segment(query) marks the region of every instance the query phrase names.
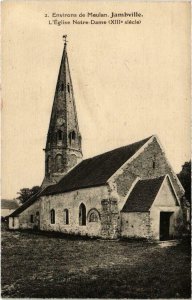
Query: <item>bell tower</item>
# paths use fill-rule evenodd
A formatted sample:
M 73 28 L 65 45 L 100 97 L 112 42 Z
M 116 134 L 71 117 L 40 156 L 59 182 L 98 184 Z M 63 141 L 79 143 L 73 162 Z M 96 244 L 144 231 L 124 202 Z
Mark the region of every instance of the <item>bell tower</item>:
M 46 146 L 44 150 L 45 152 L 45 176 L 42 184 L 42 188 L 55 183 L 59 181 L 69 170 L 79 163 L 82 159 L 81 140 L 81 136 L 79 130 L 76 108 L 75 103 L 73 87 L 70 72 L 68 59 L 67 52 L 67 45 L 66 36 L 67 35 L 63 36 L 64 40 L 64 47 L 57 81 L 51 116 L 48 130 Z

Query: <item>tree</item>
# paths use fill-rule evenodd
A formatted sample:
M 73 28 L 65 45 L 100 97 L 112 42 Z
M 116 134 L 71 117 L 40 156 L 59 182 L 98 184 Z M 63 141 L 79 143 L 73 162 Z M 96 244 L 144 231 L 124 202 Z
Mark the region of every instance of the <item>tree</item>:
M 32 196 L 39 192 L 42 189 L 38 186 L 35 186 L 30 189 L 28 188 L 24 188 L 20 189 L 20 191 L 16 194 L 19 194 L 19 197 L 16 198 L 23 204 L 25 202 Z
M 178 175 L 179 180 L 180 180 L 182 185 L 185 190 L 185 196 L 189 203 L 191 203 L 191 161 L 187 162 L 185 162 L 180 173 Z
M 33 195 L 40 191 L 42 189 L 38 186 L 35 186 L 31 188 L 31 195 Z

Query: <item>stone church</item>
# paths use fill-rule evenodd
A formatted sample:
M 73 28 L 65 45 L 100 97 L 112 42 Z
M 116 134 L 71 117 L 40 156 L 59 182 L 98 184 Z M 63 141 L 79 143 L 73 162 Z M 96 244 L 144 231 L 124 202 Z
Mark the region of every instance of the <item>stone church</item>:
M 160 240 L 164 240 L 177 237 L 180 233 L 183 220 L 181 205 L 181 199 L 184 193 L 183 188 L 167 159 L 158 137 L 154 135 L 126 146 L 83 160 L 81 143 L 82 139 L 79 129 L 72 82 L 69 66 L 66 41 L 65 42 L 58 77 L 49 126 L 45 150 L 45 173 L 40 192 L 32 197 L 9 216 L 9 229 L 33 229 L 45 231 L 54 231 L 76 235 L 81 235 L 106 239 L 116 239 L 121 237 L 134 238 L 142 238 Z

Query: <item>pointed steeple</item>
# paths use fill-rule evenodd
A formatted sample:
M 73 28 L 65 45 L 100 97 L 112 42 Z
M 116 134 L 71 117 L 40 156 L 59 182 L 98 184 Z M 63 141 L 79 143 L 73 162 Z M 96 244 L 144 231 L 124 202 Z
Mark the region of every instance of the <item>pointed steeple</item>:
M 79 130 L 76 108 L 75 103 L 73 87 L 70 73 L 69 64 L 67 53 L 67 47 L 66 36 L 64 36 L 65 39 L 63 53 L 62 57 L 57 81 L 55 94 L 49 126 L 45 151 L 45 177 L 43 182 L 42 187 L 52 184 L 58 181 L 62 177 L 72 168 L 82 160 L 81 140 L 81 136 Z

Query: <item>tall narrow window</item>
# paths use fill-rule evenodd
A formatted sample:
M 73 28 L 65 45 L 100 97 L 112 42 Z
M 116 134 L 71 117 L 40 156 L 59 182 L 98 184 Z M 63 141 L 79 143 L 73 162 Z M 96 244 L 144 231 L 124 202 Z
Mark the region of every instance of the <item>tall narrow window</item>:
M 55 162 L 55 168 L 56 172 L 61 172 L 63 169 L 63 156 L 61 154 L 57 154 L 59 155 L 56 155 Z
M 62 132 L 63 131 L 59 130 L 57 132 L 57 137 L 58 141 L 61 141 L 62 139 Z
M 154 155 L 152 161 L 152 168 L 155 169 L 156 167 L 156 155 Z
M 50 212 L 50 218 L 51 224 L 55 224 L 55 211 L 53 208 Z
M 12 227 L 16 226 L 15 225 L 15 220 L 13 216 L 12 221 Z
M 34 223 L 34 216 L 32 215 L 30 215 L 30 222 L 33 223 Z
M 48 176 L 51 172 L 51 160 L 50 156 L 48 156 L 46 162 L 46 173 Z
M 75 140 L 76 136 L 76 135 L 75 131 L 72 131 L 72 140 Z
M 75 140 L 76 136 L 76 134 L 74 130 L 73 131 L 69 133 L 69 138 L 70 146 L 72 144 L 72 140 Z
M 57 143 L 57 132 L 58 131 L 54 132 L 53 139 L 54 139 L 54 143 Z
M 68 93 L 70 93 L 70 86 L 68 82 L 67 87 Z
M 86 208 L 84 204 L 82 202 L 79 208 L 79 225 L 81 226 L 85 226 L 86 224 Z
M 61 91 L 64 91 L 64 83 L 62 83 L 61 86 Z
M 64 224 L 67 225 L 69 224 L 69 213 L 68 209 L 65 209 L 64 212 Z

